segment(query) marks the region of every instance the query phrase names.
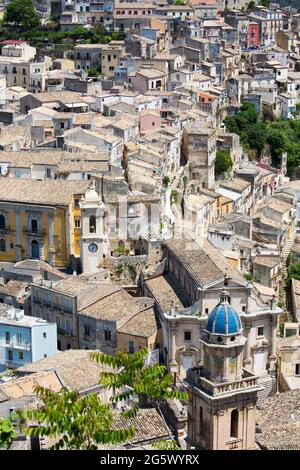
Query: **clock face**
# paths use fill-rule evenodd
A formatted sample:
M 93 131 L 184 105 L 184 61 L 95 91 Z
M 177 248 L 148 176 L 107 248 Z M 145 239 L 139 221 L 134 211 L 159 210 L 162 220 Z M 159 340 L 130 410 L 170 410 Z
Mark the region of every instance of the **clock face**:
M 98 248 L 98 245 L 95 243 L 90 243 L 88 246 L 88 250 L 92 253 L 93 253 L 97 252 Z

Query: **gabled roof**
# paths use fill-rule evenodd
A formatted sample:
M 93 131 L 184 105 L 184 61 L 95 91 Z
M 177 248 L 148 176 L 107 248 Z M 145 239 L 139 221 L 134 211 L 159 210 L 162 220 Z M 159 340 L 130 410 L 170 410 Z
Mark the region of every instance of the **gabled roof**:
M 232 279 L 243 285 L 247 284 L 242 274 L 235 268 L 231 264 L 224 256 L 221 251 L 214 247 L 209 241 L 205 240 L 202 241 L 201 245 L 194 240 L 190 239 L 183 239 L 181 240 L 170 240 L 163 243 L 167 248 L 172 251 L 182 265 L 195 279 L 201 287 L 213 284 L 223 279 L 225 274 L 229 276 Z

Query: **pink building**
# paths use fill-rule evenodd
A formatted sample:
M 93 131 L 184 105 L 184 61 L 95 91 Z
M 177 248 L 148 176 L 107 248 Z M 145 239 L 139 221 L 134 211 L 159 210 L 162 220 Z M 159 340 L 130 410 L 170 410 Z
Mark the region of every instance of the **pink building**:
M 119 6 L 115 8 L 115 10 L 114 14 L 118 16 L 120 15 L 125 16 L 123 15 L 135 17 L 144 16 L 150 16 L 153 14 L 154 10 L 154 6 L 151 4 L 147 4 L 143 3 L 139 4 L 135 2 L 133 3 L 124 3 L 124 5 L 119 5 Z
M 249 48 L 254 47 L 258 47 L 260 44 L 260 28 L 258 23 L 256 23 L 252 22 L 254 23 L 249 23 L 248 30 L 248 46 Z
M 147 110 L 141 114 L 140 119 L 140 133 L 143 134 L 150 131 L 154 131 L 158 130 L 161 126 L 161 118 L 159 114 Z

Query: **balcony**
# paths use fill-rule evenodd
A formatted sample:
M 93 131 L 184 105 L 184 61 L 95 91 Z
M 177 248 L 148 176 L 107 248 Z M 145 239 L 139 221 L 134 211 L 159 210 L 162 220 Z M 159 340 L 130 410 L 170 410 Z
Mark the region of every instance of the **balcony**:
M 11 229 L 11 226 L 9 225 L 7 226 L 0 226 L 0 234 L 6 234 L 11 235 L 15 233 L 15 230 Z
M 8 368 L 14 369 L 25 365 L 28 362 L 22 361 L 17 361 L 6 359 L 2 359 L 1 362 L 1 364 L 6 366 Z
M 44 237 L 46 234 L 46 230 L 44 229 L 34 229 L 26 227 L 25 228 L 24 226 L 22 231 L 27 235 L 31 236 Z
M 202 367 L 197 367 L 187 370 L 187 376 L 186 381 L 192 385 L 194 385 L 205 391 L 207 393 L 212 396 L 229 393 L 236 390 L 243 390 L 257 386 L 257 377 L 245 369 L 243 369 L 243 378 L 235 381 L 219 383 L 214 383 L 200 375 L 202 372 Z
M 15 349 L 19 350 L 30 351 L 31 345 L 31 343 L 23 342 L 12 341 L 6 342 L 5 340 L 1 340 L 3 341 L 0 341 L 0 347 L 8 348 L 11 349 Z
M 72 330 L 69 330 L 61 327 L 57 327 L 57 333 L 62 335 L 71 337 L 72 335 Z

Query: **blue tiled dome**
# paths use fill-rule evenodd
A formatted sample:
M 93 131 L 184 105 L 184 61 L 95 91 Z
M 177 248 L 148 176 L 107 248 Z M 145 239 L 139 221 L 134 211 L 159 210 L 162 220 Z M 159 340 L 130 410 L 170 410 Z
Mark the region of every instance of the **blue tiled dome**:
M 207 321 L 206 330 L 211 333 L 220 334 L 232 334 L 239 333 L 241 329 L 241 321 L 238 314 L 232 306 L 223 298 L 216 306 L 212 311 Z

